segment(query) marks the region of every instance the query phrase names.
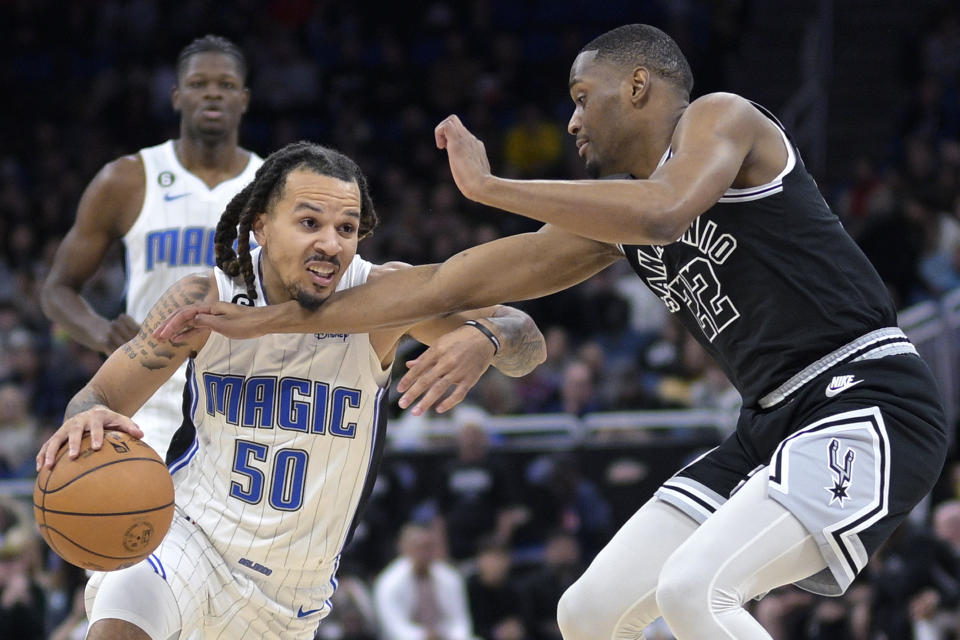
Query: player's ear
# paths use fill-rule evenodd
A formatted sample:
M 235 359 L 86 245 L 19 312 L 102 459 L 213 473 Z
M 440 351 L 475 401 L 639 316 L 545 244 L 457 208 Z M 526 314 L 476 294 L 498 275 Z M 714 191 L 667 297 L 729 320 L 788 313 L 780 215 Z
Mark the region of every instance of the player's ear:
M 647 68 L 641 66 L 635 68 L 631 74 L 629 86 L 630 88 L 630 101 L 634 106 L 639 107 L 645 103 L 649 89 L 650 74 Z
M 255 216 L 251 226 L 254 237 L 258 245 L 263 246 L 266 244 L 264 228 L 266 217 L 266 213 L 261 212 Z
M 243 92 L 242 107 L 241 113 L 246 113 L 250 100 L 250 95 L 251 97 L 250 90 L 244 86 Z
M 171 104 L 174 112 L 178 113 L 181 111 L 180 102 L 180 93 L 177 85 L 174 85 L 171 90 Z

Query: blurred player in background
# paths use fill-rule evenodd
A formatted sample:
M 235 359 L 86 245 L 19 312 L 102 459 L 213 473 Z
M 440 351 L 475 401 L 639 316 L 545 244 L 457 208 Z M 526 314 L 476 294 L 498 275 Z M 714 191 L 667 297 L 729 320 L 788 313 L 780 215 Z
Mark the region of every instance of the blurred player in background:
M 213 234 L 226 204 L 252 179 L 263 160 L 255 154 L 238 146 L 238 128 L 251 96 L 246 86 L 247 64 L 244 54 L 234 43 L 220 36 L 208 35 L 190 42 L 179 54 L 176 67 L 177 83 L 172 92 L 172 108 L 181 114 L 180 137 L 115 160 L 105 165 L 89 184 L 81 199 L 74 224 L 60 245 L 41 295 L 44 312 L 74 339 L 89 348 L 108 355 L 136 335 L 142 321 L 163 292 L 183 276 L 215 266 Z M 144 429 L 144 440 L 164 457 L 171 437 L 183 420 L 182 397 L 185 377 L 183 369 L 161 387 L 133 419 Z M 126 284 L 126 312 L 111 320 L 98 314 L 81 295 L 84 286 L 98 270 L 112 244 L 121 239 L 125 250 Z

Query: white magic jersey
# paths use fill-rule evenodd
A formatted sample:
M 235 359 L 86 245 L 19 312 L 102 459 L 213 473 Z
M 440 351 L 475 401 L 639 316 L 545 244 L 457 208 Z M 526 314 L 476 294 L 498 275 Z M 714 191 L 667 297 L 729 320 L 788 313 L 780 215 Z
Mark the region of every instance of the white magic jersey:
M 302 586 L 330 581 L 358 509 L 372 488 L 384 440 L 386 398 L 389 370 L 383 370 L 366 334 L 271 334 L 256 339 L 234 340 L 212 333 L 189 367 L 190 416 L 196 432 L 192 443 L 178 433 L 173 449 L 185 450 L 170 465 L 176 489 L 176 504 L 204 532 L 232 570 L 262 579 L 285 580 Z M 372 264 L 355 256 L 338 285 L 338 290 L 364 283 Z M 221 300 L 230 301 L 247 290 L 217 269 L 216 274 Z M 259 307 L 265 304 L 260 282 L 259 248 L 253 251 Z
M 242 173 L 211 188 L 181 165 L 175 153 L 172 139 L 159 145 L 140 150 L 145 172 L 145 193 L 143 206 L 132 227 L 124 237 L 127 278 L 126 291 L 126 312 L 140 324 L 163 293 L 178 280 L 194 272 L 205 271 L 215 265 L 213 238 L 217 224 L 226 206 L 235 195 L 252 180 L 263 160 L 254 153 Z M 182 422 L 182 396 L 185 368 L 180 368 L 132 418 L 144 430 L 146 442 L 164 456 L 171 437 Z

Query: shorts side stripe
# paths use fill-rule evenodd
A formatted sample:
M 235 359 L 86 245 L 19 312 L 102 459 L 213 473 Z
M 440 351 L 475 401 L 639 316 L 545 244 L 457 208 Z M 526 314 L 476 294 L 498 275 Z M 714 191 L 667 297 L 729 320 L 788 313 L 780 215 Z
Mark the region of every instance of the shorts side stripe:
M 841 570 L 846 580 L 836 576 L 842 587 L 846 588 L 868 561 L 857 535 L 887 515 L 889 511 L 890 466 L 889 461 L 889 440 L 883 419 L 878 406 L 846 412 L 822 419 L 793 434 L 783 441 L 774 454 L 770 470 L 770 487 L 783 495 L 789 495 L 789 470 L 791 445 L 806 435 L 832 433 L 842 437 L 843 432 L 865 429 L 871 434 L 873 452 L 874 482 L 871 502 L 845 519 L 824 527 L 821 536 L 839 561 L 840 567 L 828 562 L 834 572 Z

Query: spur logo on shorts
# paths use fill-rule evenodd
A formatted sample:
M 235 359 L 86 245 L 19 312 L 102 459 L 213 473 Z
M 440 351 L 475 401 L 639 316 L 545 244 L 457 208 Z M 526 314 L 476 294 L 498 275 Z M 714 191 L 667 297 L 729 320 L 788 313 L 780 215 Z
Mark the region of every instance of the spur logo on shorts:
M 851 499 L 847 491 L 850 485 L 852 478 L 853 465 L 856 455 L 854 449 L 848 448 L 843 456 L 842 466 L 838 454 L 840 447 L 839 439 L 832 438 L 828 447 L 829 453 L 828 465 L 834 477 L 833 486 L 823 488 L 831 494 L 829 505 L 839 502 L 842 509 L 845 505 L 843 501 Z

